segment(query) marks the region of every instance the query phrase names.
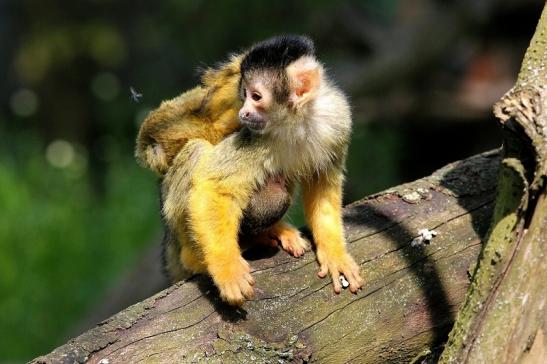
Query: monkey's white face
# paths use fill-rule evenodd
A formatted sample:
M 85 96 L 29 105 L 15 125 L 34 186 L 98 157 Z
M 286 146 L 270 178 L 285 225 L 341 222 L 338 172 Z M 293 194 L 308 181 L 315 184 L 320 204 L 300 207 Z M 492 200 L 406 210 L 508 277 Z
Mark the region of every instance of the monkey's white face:
M 299 124 L 300 120 L 310 119 L 309 109 L 304 107 L 317 97 L 322 77 L 322 69 L 319 63 L 312 57 L 303 57 L 293 62 L 282 71 L 284 75 L 269 69 L 258 69 L 242 75 L 241 96 L 243 101 L 243 105 L 239 112 L 239 118 L 242 125 L 259 134 L 265 134 L 271 131 L 275 132 L 279 129 L 286 129 Z
M 267 131 L 270 121 L 268 115 L 273 102 L 273 96 L 271 90 L 265 86 L 263 82 L 257 81 L 246 83 L 245 81 L 242 85 L 242 95 L 244 104 L 243 105 L 239 112 L 239 118 L 242 125 L 247 127 L 251 130 L 262 134 Z

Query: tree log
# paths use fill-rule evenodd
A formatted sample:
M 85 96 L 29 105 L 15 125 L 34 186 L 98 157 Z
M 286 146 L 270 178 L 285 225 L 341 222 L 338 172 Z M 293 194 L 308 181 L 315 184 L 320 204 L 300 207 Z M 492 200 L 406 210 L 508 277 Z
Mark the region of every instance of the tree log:
M 364 363 L 408 362 L 425 357 L 428 351 L 443 344 L 453 323 L 456 310 L 464 298 L 481 245 L 481 239 L 489 227 L 495 196 L 496 177 L 500 160 L 500 151 L 493 151 L 448 165 L 428 177 L 386 191 L 353 203 L 345 208 L 344 218 L 349 249 L 359 264 L 366 281 L 364 289 L 355 295 L 345 290 L 339 296 L 333 293 L 331 281 L 317 278 L 318 266 L 313 251 L 298 260 L 282 252 L 248 251 L 256 283 L 256 298 L 237 310 L 219 302 L 218 293 L 207 277 L 197 276 L 173 286 L 142 302 L 128 308 L 48 354 L 35 359 L 33 363 L 121 363 L 136 362 L 287 363 L 292 362 L 339 363 L 351 362 Z M 438 234 L 427 244 L 418 239 L 423 228 L 435 230 Z
M 543 11 L 536 30 L 525 56 L 516 84 L 494 107 L 494 111 L 500 122 L 504 135 L 503 158 L 500 171 L 497 198 L 491 227 L 468 293 L 441 359 L 441 363 L 547 363 L 547 145 L 547 5 Z

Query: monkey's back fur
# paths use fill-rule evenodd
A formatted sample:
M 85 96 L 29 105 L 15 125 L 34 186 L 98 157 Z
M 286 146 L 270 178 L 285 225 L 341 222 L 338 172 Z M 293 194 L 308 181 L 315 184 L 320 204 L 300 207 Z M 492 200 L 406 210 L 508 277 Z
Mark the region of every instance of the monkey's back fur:
M 241 60 L 241 56 L 232 56 L 228 62 L 216 68 L 207 70 L 202 77 L 202 84 L 170 100 L 162 102 L 161 106 L 150 113 L 142 124 L 137 138 L 136 155 L 141 164 L 162 176 L 166 173 L 176 155 L 189 140 L 199 138 L 215 144 L 231 133 L 241 128 L 237 113 L 241 104 L 238 93 L 240 74 L 239 67 Z

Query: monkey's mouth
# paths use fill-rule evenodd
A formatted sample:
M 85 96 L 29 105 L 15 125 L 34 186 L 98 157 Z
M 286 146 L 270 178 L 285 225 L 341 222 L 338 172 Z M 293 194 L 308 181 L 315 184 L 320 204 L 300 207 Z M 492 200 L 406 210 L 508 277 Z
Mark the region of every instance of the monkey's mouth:
M 243 125 L 244 126 L 251 130 L 251 131 L 260 132 L 264 131 L 264 130 L 266 126 L 266 122 L 262 120 L 243 120 L 241 121 Z

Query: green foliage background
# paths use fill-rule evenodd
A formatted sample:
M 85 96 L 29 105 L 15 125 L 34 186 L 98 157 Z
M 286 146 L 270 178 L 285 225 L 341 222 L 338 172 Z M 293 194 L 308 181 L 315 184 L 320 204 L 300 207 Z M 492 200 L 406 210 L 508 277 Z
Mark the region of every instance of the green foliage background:
M 43 151 L 44 145 L 38 136 L 33 134 L 11 135 L 11 141 L 0 148 L 0 198 L 4 218 L 0 219 L 0 313 L 0 326 L 1 330 L 0 351 L 3 358 L 27 358 L 49 350 L 63 339 L 66 331 L 98 298 L 114 277 L 128 267 L 141 247 L 157 235 L 159 226 L 158 207 L 155 178 L 134 163 L 130 149 L 112 157 L 106 176 L 108 186 L 103 203 L 98 203 L 90 192 L 85 176 L 74 177 L 74 171 L 56 169 L 46 162 Z

